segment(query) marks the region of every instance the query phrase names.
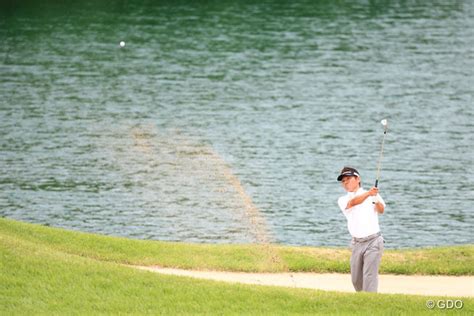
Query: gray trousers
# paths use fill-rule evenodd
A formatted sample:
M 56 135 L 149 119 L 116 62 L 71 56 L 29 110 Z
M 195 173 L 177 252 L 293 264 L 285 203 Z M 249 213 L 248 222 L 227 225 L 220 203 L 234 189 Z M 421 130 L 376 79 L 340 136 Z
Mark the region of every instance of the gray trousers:
M 363 241 L 352 240 L 351 271 L 352 282 L 356 291 L 377 292 L 378 286 L 378 273 L 384 246 L 383 236 L 375 236 L 375 238 Z

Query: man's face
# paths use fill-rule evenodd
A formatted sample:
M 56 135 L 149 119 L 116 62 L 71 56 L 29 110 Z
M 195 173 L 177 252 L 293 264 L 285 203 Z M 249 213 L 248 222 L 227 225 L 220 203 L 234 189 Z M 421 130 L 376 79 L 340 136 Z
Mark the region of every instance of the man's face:
M 344 178 L 343 176 L 341 183 L 345 190 L 349 192 L 354 192 L 358 190 L 359 189 L 360 179 L 359 177 L 355 176 L 345 176 Z

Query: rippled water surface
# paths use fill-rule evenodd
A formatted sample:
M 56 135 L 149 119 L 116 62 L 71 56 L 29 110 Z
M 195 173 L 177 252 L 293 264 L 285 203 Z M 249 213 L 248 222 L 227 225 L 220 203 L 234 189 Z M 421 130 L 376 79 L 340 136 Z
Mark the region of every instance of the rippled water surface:
M 387 117 L 389 123 L 379 188 L 387 203 L 386 213 L 379 219 L 389 248 L 473 243 L 474 174 L 473 170 L 474 4 L 470 1 L 392 1 L 388 0 L 356 1 L 105 1 L 6 1 L 0 7 L 0 216 L 73 229 L 135 238 L 199 242 L 238 243 L 271 241 L 291 245 L 346 246 L 349 238 L 345 220 L 335 201 L 344 192 L 335 178 L 344 164 L 359 168 L 365 187 L 373 185 L 383 131 L 380 120 Z

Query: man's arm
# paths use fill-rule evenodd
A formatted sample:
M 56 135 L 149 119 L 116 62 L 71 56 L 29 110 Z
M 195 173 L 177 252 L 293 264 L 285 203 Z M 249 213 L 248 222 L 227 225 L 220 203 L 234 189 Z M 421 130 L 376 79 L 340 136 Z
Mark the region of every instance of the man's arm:
M 363 203 L 370 195 L 370 191 L 368 191 L 364 193 L 357 196 L 356 196 L 350 200 L 349 201 L 347 204 L 346 209 L 349 209 L 353 207 Z
M 375 209 L 379 214 L 383 214 L 384 212 L 385 207 L 383 203 L 377 200 L 375 203 Z
M 347 203 L 346 210 L 363 203 L 368 197 L 372 196 L 376 196 L 378 193 L 378 188 L 374 187 L 373 186 L 370 190 L 353 198 Z M 384 204 L 378 201 L 375 204 L 375 209 L 379 214 L 383 214 L 384 212 Z

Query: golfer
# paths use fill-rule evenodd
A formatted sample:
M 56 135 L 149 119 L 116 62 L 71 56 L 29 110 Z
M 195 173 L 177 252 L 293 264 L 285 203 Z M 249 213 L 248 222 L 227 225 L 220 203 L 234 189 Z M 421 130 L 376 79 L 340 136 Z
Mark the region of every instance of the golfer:
M 385 207 L 385 203 L 378 193 L 378 187 L 372 187 L 368 192 L 361 187 L 361 178 L 359 173 L 356 169 L 349 167 L 344 167 L 337 179 L 348 193 L 338 199 L 338 204 L 346 218 L 349 232 L 352 236 L 351 246 L 352 250 L 351 261 L 350 260 L 352 282 L 356 291 L 377 292 L 378 286 L 378 272 L 384 246 L 384 241 L 380 231 L 378 220 L 378 215 L 383 214 Z

